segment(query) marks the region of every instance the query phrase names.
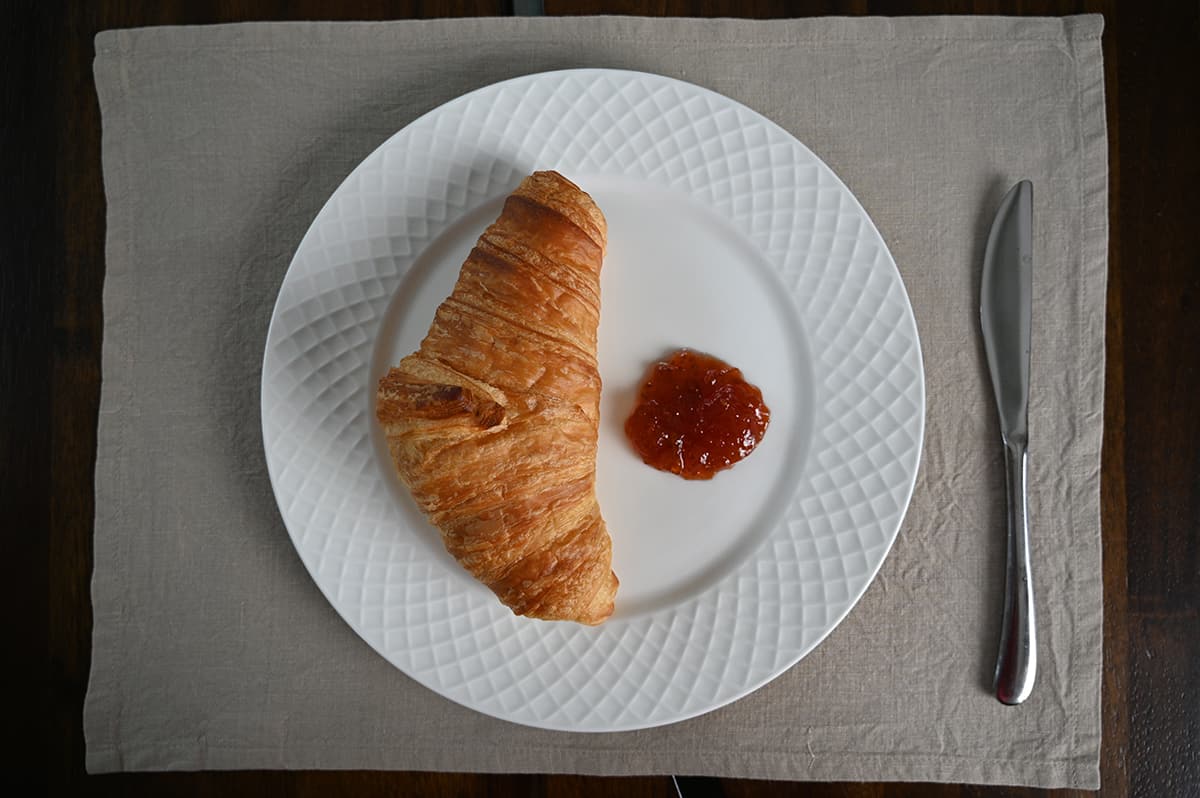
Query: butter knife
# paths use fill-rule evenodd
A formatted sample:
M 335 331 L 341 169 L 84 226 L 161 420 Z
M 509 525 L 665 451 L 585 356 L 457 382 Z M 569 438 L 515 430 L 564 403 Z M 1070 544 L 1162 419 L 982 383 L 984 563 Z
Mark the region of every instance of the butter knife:
M 1026 496 L 1032 287 L 1032 184 L 1026 179 L 1015 185 L 1005 196 L 994 220 L 986 246 L 982 275 L 980 311 L 983 340 L 997 407 L 1006 465 L 1007 497 L 1007 556 L 1005 597 L 1001 636 L 994 683 L 997 700 L 1007 705 L 1021 704 L 1030 694 L 1036 678 L 1037 658 L 1035 615 Z

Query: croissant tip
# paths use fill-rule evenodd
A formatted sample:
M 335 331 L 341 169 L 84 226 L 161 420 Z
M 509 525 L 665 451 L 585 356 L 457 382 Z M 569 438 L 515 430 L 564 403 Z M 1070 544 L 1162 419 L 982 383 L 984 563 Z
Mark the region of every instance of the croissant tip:
M 583 618 L 578 619 L 579 623 L 590 626 L 598 626 L 611 617 L 615 608 L 615 596 L 620 580 L 610 570 L 610 580 L 602 594 L 607 596 L 607 601 L 595 608 Z

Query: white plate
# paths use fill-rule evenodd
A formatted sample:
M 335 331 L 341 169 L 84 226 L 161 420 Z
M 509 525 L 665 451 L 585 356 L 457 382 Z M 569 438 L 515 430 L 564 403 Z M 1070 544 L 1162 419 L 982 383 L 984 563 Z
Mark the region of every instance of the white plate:
M 300 244 L 277 299 L 263 362 L 262 407 L 265 450 L 278 503 L 297 550 L 324 594 L 359 635 L 404 673 L 456 702 L 516 723 L 575 732 L 647 728 L 692 717 L 737 699 L 785 671 L 819 643 L 861 597 L 892 545 L 912 492 L 923 433 L 923 371 L 914 319 L 895 262 L 862 207 L 826 165 L 785 131 L 744 106 L 702 88 L 655 75 L 609 70 L 573 70 L 524 76 L 465 95 L 416 120 L 367 157 L 333 194 Z M 603 382 L 597 491 L 614 543 L 614 569 L 622 581 L 613 618 L 597 628 L 516 618 L 452 560 L 396 478 L 373 418 L 374 384 L 389 366 L 416 348 L 472 244 L 525 173 L 552 167 L 591 193 L 609 220 L 609 249 L 603 270 L 599 360 Z M 773 416 L 763 444 L 741 464 L 708 482 L 689 482 L 644 466 L 624 441 L 623 424 L 647 365 L 680 345 L 706 351 L 733 363 L 760 387 Z

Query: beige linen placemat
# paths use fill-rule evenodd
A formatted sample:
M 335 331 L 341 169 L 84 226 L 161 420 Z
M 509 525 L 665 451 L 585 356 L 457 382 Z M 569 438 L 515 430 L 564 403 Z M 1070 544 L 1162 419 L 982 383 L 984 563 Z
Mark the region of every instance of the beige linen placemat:
M 1106 263 L 1106 145 L 1099 16 L 1061 19 L 939 18 L 778 21 L 595 19 L 499 19 L 369 24 L 258 24 L 104 32 L 96 40 L 108 222 L 103 381 L 96 480 L 93 661 L 84 719 L 89 770 L 236 768 L 373 768 L 614 774 L 667 773 L 820 780 L 926 780 L 1096 787 L 1100 744 L 1101 596 L 1099 481 Z M 743 700 L 697 719 L 644 732 L 576 735 L 518 727 L 452 704 L 409 680 L 361 641 L 324 600 L 293 549 L 274 503 L 261 447 L 258 395 L 262 351 L 276 291 L 305 228 L 342 178 L 376 146 L 415 117 L 468 90 L 522 73 L 581 66 L 639 69 L 688 80 L 737 99 L 781 124 L 831 165 L 863 203 L 891 248 L 913 301 L 926 367 L 928 406 L 924 456 L 913 502 L 892 553 L 863 600 L 820 647 L 779 679 Z M 1040 615 L 1041 676 L 1033 697 L 1020 708 L 1004 708 L 989 693 L 1001 608 L 1004 506 L 1002 455 L 978 331 L 978 278 L 986 231 L 1004 189 L 1025 176 L 1035 184 L 1036 242 L 1030 511 Z

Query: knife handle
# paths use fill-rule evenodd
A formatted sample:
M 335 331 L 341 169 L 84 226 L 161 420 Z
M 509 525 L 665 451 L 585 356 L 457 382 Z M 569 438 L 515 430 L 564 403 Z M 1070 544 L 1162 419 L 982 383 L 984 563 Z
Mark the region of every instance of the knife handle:
M 1035 680 L 1037 665 L 1036 631 L 1026 498 L 1027 450 L 1025 441 L 1012 442 L 1005 440 L 1005 452 L 1008 502 L 1006 589 L 1000 646 L 995 675 L 995 691 L 997 699 L 1004 704 L 1013 705 L 1022 703 L 1031 693 Z

